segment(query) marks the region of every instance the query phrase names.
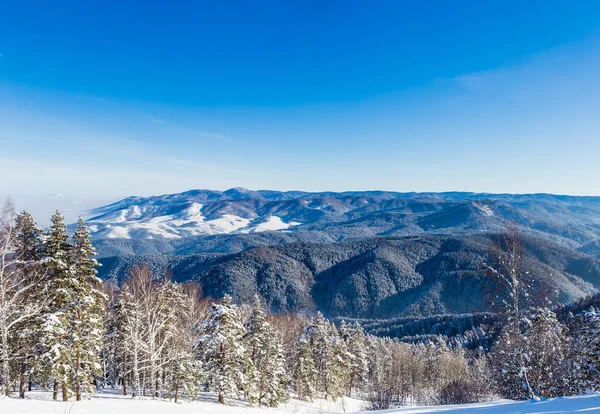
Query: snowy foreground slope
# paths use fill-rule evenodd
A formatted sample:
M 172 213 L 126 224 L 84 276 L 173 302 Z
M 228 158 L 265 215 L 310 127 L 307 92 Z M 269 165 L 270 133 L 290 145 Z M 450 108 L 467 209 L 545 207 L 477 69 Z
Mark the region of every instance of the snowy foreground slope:
M 348 398 L 335 402 L 319 400 L 311 404 L 294 400 L 277 409 L 249 407 L 242 403 L 227 405 L 218 405 L 212 395 L 206 395 L 203 401 L 187 402 L 176 404 L 170 401 L 154 400 L 137 400 L 112 394 L 98 394 L 88 401 L 63 403 L 50 401 L 49 394 L 40 394 L 34 393 L 31 398 L 25 400 L 0 398 L 0 413 L 5 414 L 106 414 L 155 414 L 178 413 L 184 414 L 211 413 L 225 414 L 242 413 L 247 414 L 268 413 L 279 414 L 284 413 L 315 414 L 360 412 L 365 402 Z M 532 401 L 516 402 L 508 400 L 499 400 L 486 403 L 424 407 L 411 407 L 382 411 L 378 413 L 419 414 L 431 413 L 458 414 L 478 414 L 523 413 L 527 414 L 585 413 L 600 413 L 600 394 L 561 398 L 540 401 Z
M 207 393 L 201 395 L 199 399 L 193 402 L 181 401 L 177 404 L 171 401 L 146 399 L 141 400 L 110 393 L 98 393 L 89 400 L 78 402 L 55 402 L 51 400 L 51 393 L 43 393 L 33 392 L 28 394 L 28 398 L 24 400 L 13 398 L 7 399 L 0 396 L 0 414 L 168 414 L 172 413 L 177 414 L 231 414 L 235 413 L 250 414 L 262 413 L 283 414 L 287 413 L 304 414 L 345 413 L 362 411 L 366 403 L 356 399 L 345 397 L 336 401 L 317 400 L 312 403 L 296 400 L 292 400 L 277 409 L 252 407 L 243 402 L 229 400 L 227 405 L 218 404 L 215 395 Z

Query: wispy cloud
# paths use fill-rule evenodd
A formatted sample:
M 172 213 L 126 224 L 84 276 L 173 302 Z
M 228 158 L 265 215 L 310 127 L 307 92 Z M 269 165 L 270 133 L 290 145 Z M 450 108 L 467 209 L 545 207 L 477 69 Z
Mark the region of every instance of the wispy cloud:
M 149 121 L 153 124 L 159 125 L 164 128 L 166 133 L 188 136 L 194 136 L 210 138 L 216 139 L 221 141 L 233 143 L 240 142 L 239 140 L 217 133 L 207 131 L 170 123 L 160 118 L 156 117 L 151 117 Z

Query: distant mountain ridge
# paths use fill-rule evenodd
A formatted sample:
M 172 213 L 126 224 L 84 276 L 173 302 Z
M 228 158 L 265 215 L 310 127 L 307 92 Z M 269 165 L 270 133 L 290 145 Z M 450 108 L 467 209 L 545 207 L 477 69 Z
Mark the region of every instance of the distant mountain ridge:
M 279 191 L 264 190 L 256 191 L 234 188 L 226 191 L 194 190 L 181 193 L 150 197 L 132 197 L 91 210 L 88 223 L 95 239 L 119 238 L 124 239 L 180 239 L 188 237 L 227 234 L 243 234 L 268 231 L 280 231 L 294 233 L 309 232 L 337 241 L 379 236 L 403 236 L 425 234 L 475 234 L 498 231 L 513 219 L 528 233 L 539 235 L 575 247 L 600 240 L 600 197 L 582 197 L 545 194 L 529 194 L 521 195 L 453 192 L 441 193 L 402 193 L 382 191 L 323 192 Z M 304 240 L 308 236 L 298 236 Z

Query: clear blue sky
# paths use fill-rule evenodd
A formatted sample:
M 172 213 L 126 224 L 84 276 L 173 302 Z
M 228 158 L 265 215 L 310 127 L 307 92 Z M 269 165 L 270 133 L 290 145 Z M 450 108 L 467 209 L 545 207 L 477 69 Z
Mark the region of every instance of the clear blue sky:
M 8 171 L 0 183 L 0 194 L 43 194 L 61 192 L 106 199 L 182 191 L 192 188 L 227 188 L 234 187 L 317 190 L 376 189 L 430 191 L 544 192 L 600 195 L 600 1 L 309 1 L 84 1 L 5 2 L 0 7 L 0 164 Z

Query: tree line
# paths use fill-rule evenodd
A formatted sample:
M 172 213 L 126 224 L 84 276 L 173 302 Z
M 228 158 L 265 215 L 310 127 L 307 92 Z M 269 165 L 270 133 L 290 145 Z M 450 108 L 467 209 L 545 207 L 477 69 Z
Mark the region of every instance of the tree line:
M 16 214 L 10 203 L 5 204 L 0 223 L 0 381 L 6 396 L 18 391 L 20 398 L 33 387 L 52 390 L 54 399 L 81 399 L 84 393 L 92 393 L 101 387 L 111 387 L 135 398 L 144 397 L 193 400 L 203 392 L 213 392 L 223 404 L 228 398 L 271 407 L 287 402 L 291 395 L 306 400 L 352 396 L 366 399 L 374 410 L 405 404 L 441 404 L 475 402 L 498 397 L 521 399 L 572 395 L 600 388 L 600 314 L 594 307 L 560 321 L 551 305 L 533 306 L 528 301 L 528 285 L 519 265 L 523 259 L 516 234 L 503 239 L 496 262 L 485 266 L 490 278 L 509 293 L 502 302 L 500 336 L 491 348 L 463 349 L 458 341 L 446 341 L 441 335 L 416 344 L 365 334 L 360 323 L 332 322 L 322 316 L 270 314 L 258 296 L 252 305 L 236 304 L 229 295 L 219 300 L 204 298 L 198 284 L 174 282 L 169 274 L 155 276 L 147 266 L 134 266 L 119 286 L 97 279 L 95 253 L 86 224 L 80 218 L 73 234 L 69 236 L 62 216 L 56 212 L 47 231 L 41 230 L 28 212 Z

